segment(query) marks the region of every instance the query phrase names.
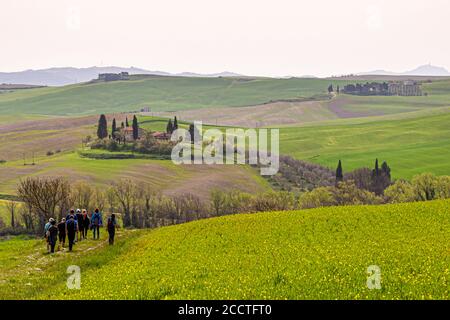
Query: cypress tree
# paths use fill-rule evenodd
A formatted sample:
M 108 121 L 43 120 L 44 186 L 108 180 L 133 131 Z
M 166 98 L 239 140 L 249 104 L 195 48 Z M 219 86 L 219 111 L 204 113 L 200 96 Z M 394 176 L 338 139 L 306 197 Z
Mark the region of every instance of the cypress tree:
M 379 176 L 379 168 L 378 159 L 376 159 L 375 166 L 375 168 L 373 172 L 374 176 L 377 177 Z
M 116 124 L 116 120 L 117 119 L 113 118 L 112 125 L 112 137 L 115 138 L 115 134 L 117 130 Z
M 386 161 L 385 160 L 382 164 L 381 168 L 383 175 L 385 175 L 389 180 L 390 182 L 391 176 L 391 170 Z
M 121 123 L 121 128 L 123 129 L 125 126 L 123 120 Z
M 126 119 L 126 127 L 129 127 L 129 124 L 127 116 Z
M 168 134 L 172 134 L 174 130 L 173 127 L 172 121 L 170 118 L 169 120 L 166 127 L 166 131 Z
M 391 177 L 390 169 L 386 162 L 383 162 L 383 163 L 380 170 L 378 159 L 377 160 L 376 158 L 375 167 L 372 172 L 372 188 L 370 191 L 374 192 L 377 195 L 381 195 L 383 194 L 385 189 L 391 184 L 391 180 L 390 175 Z
M 338 165 L 336 171 L 336 184 L 343 181 L 343 172 L 341 160 L 339 160 Z
M 173 128 L 174 131 L 178 129 L 178 125 L 177 118 L 175 115 L 174 119 Z
M 99 139 L 103 139 L 107 137 L 108 135 L 107 122 L 106 118 L 104 114 L 102 114 L 99 119 L 97 133 L 97 135 Z
M 132 127 L 133 131 L 133 139 L 136 140 L 139 138 L 139 128 L 137 119 L 135 115 L 133 117 Z

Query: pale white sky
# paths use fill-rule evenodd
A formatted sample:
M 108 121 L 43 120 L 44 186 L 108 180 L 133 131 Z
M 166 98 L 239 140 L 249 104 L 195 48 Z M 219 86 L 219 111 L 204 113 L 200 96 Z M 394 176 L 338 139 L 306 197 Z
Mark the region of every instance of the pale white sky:
M 172 72 L 188 71 L 206 73 L 230 71 L 251 75 L 283 76 L 288 75 L 314 75 L 323 76 L 380 69 L 403 71 L 428 63 L 450 68 L 450 1 L 446 0 L 271 0 L 122 0 L 2 0 L 0 7 L 0 71 L 15 71 L 60 66 L 72 66 L 79 67 L 116 65 L 126 67 L 132 66 Z

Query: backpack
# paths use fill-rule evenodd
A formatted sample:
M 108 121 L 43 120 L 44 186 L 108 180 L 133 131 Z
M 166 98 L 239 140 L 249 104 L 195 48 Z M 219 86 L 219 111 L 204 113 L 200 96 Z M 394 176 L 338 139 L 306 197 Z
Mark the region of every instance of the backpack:
M 98 213 L 94 213 L 91 219 L 91 223 L 96 226 L 99 225 L 100 225 L 100 214 Z
M 75 222 L 73 219 L 71 219 L 67 221 L 67 231 L 70 232 L 74 232 L 76 231 Z

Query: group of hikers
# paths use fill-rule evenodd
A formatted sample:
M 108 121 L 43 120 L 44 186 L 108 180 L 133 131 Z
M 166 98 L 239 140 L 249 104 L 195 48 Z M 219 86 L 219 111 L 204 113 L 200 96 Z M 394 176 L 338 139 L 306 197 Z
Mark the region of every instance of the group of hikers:
M 91 215 L 84 209 L 70 210 L 70 213 L 58 223 L 53 217 L 49 219 L 44 228 L 44 234 L 47 244 L 47 249 L 49 253 L 54 253 L 57 242 L 59 241 L 58 251 L 65 246 L 66 238 L 67 236 L 69 250 L 71 252 L 75 243 L 87 238 L 88 231 L 92 230 L 94 240 L 100 238 L 100 228 L 103 226 L 102 215 L 99 209 L 97 207 Z M 115 215 L 113 212 L 107 220 L 107 229 L 109 236 L 109 244 L 113 246 L 115 233 L 117 224 Z

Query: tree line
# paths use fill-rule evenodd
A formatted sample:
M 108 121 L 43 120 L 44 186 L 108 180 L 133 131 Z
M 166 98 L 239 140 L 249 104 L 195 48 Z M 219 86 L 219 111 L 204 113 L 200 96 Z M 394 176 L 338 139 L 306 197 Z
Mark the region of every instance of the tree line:
M 424 201 L 450 198 L 450 176 L 436 176 L 430 173 L 424 173 L 413 177 L 412 181 L 398 180 L 388 186 L 380 195 L 357 186 L 354 180 L 339 181 L 335 185 L 319 187 L 301 193 L 286 191 L 270 191 L 259 193 L 247 193 L 236 190 L 212 190 L 208 200 L 202 199 L 194 194 L 188 193 L 171 196 L 164 195 L 155 188 L 147 184 L 138 183 L 125 179 L 115 182 L 109 188 L 94 187 L 89 183 L 82 181 L 71 183 L 62 178 L 38 177 L 29 177 L 20 182 L 17 189 L 18 200 L 22 202 L 10 201 L 8 206 L 11 216 L 11 227 L 7 230 L 40 234 L 49 217 L 59 219 L 66 216 L 70 209 L 77 208 L 91 210 L 98 207 L 103 214 L 117 213 L 124 227 L 135 228 L 154 228 L 206 218 L 231 214 L 316 208 L 330 206 L 399 203 L 405 202 Z M 0 219 L 0 227 L 6 228 L 4 222 Z

